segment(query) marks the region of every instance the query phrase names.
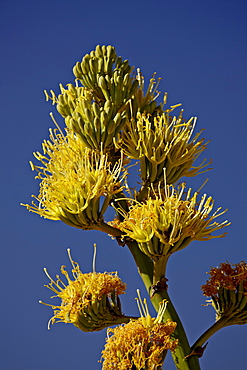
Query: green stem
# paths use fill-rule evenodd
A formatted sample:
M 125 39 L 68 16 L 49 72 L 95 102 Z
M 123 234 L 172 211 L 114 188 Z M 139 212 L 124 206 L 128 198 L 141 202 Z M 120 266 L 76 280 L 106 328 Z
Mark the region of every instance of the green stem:
M 155 293 L 154 297 L 151 300 L 152 303 L 157 312 L 158 312 L 160 302 L 165 299 L 169 301 L 167 308 L 164 315 L 164 321 L 169 319 L 177 323 L 177 326 L 174 332 L 173 339 L 179 339 L 179 343 L 177 348 L 172 354 L 173 359 L 176 366 L 178 370 L 200 370 L 199 362 L 197 356 L 192 356 L 187 360 L 184 359 L 191 351 L 190 347 L 185 331 L 178 315 L 172 303 L 167 291 L 163 289 L 163 291 Z M 154 275 L 158 275 L 157 274 L 157 270 L 155 274 L 154 271 L 154 264 L 152 260 L 140 250 L 136 242 L 126 240 L 126 243 L 137 265 L 138 271 L 143 281 L 149 295 L 151 296 Z M 121 231 L 107 224 L 103 223 L 97 229 L 106 232 L 114 236 L 121 236 Z M 155 278 L 155 279 L 159 277 L 155 276 Z M 158 268 L 160 274 L 160 267 L 159 269 Z
M 136 263 L 138 270 L 139 273 L 146 287 L 149 294 L 150 296 L 151 292 L 151 287 L 153 284 L 153 275 L 154 267 L 152 262 L 150 258 L 142 252 L 140 250 L 138 247 L 137 243 L 134 241 L 128 241 L 127 239 L 126 243 Z
M 93 225 L 93 229 L 101 231 L 111 235 L 115 237 L 120 237 L 123 233 L 122 231 L 105 223 L 106 222 L 103 222 L 95 225 Z
M 147 179 L 144 184 L 141 188 L 139 192 L 138 194 L 137 192 L 137 198 L 136 198 L 138 202 L 142 201 L 145 196 L 146 196 L 148 192 L 148 188 L 150 184 L 150 183 Z
M 158 258 L 153 260 L 154 269 L 153 274 L 153 283 L 154 285 L 158 283 L 165 275 L 167 262 L 168 261 L 168 257 L 166 256 L 162 256 Z
M 202 347 L 205 342 L 214 334 L 219 330 L 226 326 L 227 326 L 227 322 L 229 321 L 229 317 L 222 316 L 219 320 L 218 320 L 201 335 L 193 345 L 191 348 L 191 350 L 193 350 L 197 347 Z
M 199 362 L 197 356 L 192 356 L 187 360 L 183 359 L 190 353 L 190 346 L 185 332 L 183 326 L 177 313 L 174 307 L 168 294 L 167 290 L 162 290 L 161 292 L 157 292 L 151 300 L 152 303 L 157 312 L 158 311 L 160 302 L 165 299 L 169 301 L 167 308 L 164 315 L 164 321 L 169 319 L 177 323 L 177 326 L 173 334 L 173 339 L 179 339 L 179 343 L 177 348 L 172 354 L 173 359 L 176 366 L 178 370 L 199 370 L 200 368 Z M 153 282 L 154 268 L 152 260 L 142 252 L 140 251 L 136 242 L 132 241 L 126 241 L 127 244 L 130 250 L 137 265 L 139 273 L 141 277 L 150 296 L 152 288 Z
M 193 356 L 186 360 L 185 361 L 185 356 L 189 354 L 191 351 L 189 343 L 184 329 L 180 319 L 174 307 L 168 294 L 167 289 L 162 291 L 155 294 L 151 301 L 157 312 L 161 301 L 165 299 L 169 302 L 168 303 L 166 310 L 164 314 L 164 322 L 169 319 L 177 323 L 177 326 L 172 336 L 175 339 L 179 339 L 178 346 L 175 351 L 171 353 L 175 364 L 178 370 L 199 370 L 200 368 L 199 362 L 197 356 Z

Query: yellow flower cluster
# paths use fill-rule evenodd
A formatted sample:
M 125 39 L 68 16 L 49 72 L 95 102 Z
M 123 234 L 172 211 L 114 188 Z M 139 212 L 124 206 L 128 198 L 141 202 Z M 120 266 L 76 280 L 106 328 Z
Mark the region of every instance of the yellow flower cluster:
M 113 166 L 108 160 L 107 155 L 97 153 L 87 148 L 77 135 L 69 131 L 65 137 L 62 132 L 59 132 L 50 130 L 50 141 L 44 141 L 43 146 L 44 155 L 38 152 L 34 153 L 35 158 L 41 162 L 42 166 L 36 166 L 31 162 L 32 169 L 38 172 L 37 178 L 41 180 L 40 187 L 40 192 L 38 197 L 34 196 L 38 203 L 32 202 L 32 205 L 24 204 L 28 210 L 38 214 L 43 217 L 53 220 L 61 220 L 69 225 L 85 229 L 90 229 L 94 223 L 100 222 L 112 196 L 122 190 L 120 177 L 122 169 L 121 161 L 117 163 Z M 100 204 L 100 197 L 104 197 L 104 203 Z
M 104 359 L 102 370 L 132 370 L 133 368 L 137 370 L 142 370 L 146 369 L 153 370 L 160 368 L 164 360 L 167 350 L 175 351 L 179 340 L 172 340 L 171 335 L 176 327 L 176 323 L 169 320 L 165 323 L 161 323 L 165 307 L 165 303 L 163 302 L 156 318 L 152 318 L 147 311 L 144 317 L 140 317 L 137 321 L 131 321 L 128 323 L 117 327 L 113 329 L 107 329 L 108 337 L 106 341 L 105 349 L 101 352 Z
M 173 184 L 179 180 L 182 176 L 195 176 L 199 173 L 204 172 L 204 169 L 209 163 L 193 167 L 194 162 L 206 147 L 203 139 L 198 140 L 200 133 L 196 135 L 191 139 L 197 118 L 192 117 L 187 123 L 182 117 L 182 112 L 178 118 L 169 116 L 169 112 L 178 106 L 174 106 L 161 115 L 155 117 L 145 114 L 137 114 L 137 120 L 133 119 L 127 122 L 121 134 L 119 134 L 116 146 L 122 149 L 125 154 L 131 158 L 140 160 L 141 176 L 144 181 L 157 182 L 163 179 L 163 169 L 166 168 L 166 179 L 168 184 Z
M 205 193 L 199 202 L 197 200 L 198 194 L 196 191 L 191 197 L 191 189 L 189 189 L 186 195 L 184 191 L 185 185 L 183 184 L 180 190 L 176 191 L 173 186 L 166 186 L 166 194 L 154 195 L 154 198 L 148 197 L 148 199 L 142 203 L 136 202 L 130 208 L 130 212 L 119 211 L 125 219 L 121 222 L 117 220 L 111 223 L 122 231 L 130 238 L 137 241 L 140 248 L 144 253 L 151 257 L 166 255 L 168 256 L 176 251 L 181 250 L 193 240 L 208 240 L 212 238 L 217 238 L 225 236 L 224 234 L 213 236 L 212 232 L 216 231 L 230 224 L 227 220 L 219 224 L 213 220 L 227 211 L 219 212 L 221 208 L 219 208 L 210 216 L 214 203 L 212 197 L 207 197 Z
M 57 297 L 61 299 L 61 303 L 59 306 L 44 303 L 45 305 L 50 306 L 54 309 L 54 316 L 50 319 L 49 324 L 58 322 L 71 323 L 83 331 L 91 331 L 100 330 L 108 326 L 128 321 L 124 317 L 122 313 L 118 296 L 125 292 L 126 286 L 117 275 L 117 273 L 82 273 L 78 264 L 71 260 L 73 266 L 72 273 L 74 279 L 71 279 L 64 266 L 61 267 L 61 273 L 67 278 L 67 286 L 57 275 L 57 281 L 53 280 L 45 269 L 46 274 L 50 280 L 49 285 L 44 285 L 56 294 L 52 298 Z
M 192 118 L 187 123 L 182 117 L 182 113 L 177 117 L 172 118 L 169 113 L 178 106 L 173 106 L 162 113 L 162 108 L 166 101 L 166 95 L 163 103 L 157 107 L 156 99 L 159 94 L 157 90 L 160 79 L 151 78 L 145 93 L 144 90 L 144 78 L 138 68 L 136 75 L 132 74 L 133 69 L 128 62 L 117 56 L 114 46 L 97 46 L 94 51 L 84 57 L 81 62 L 77 62 L 73 70 L 76 77 L 76 85 L 68 84 L 65 88 L 60 84 L 61 92 L 58 96 L 50 89 L 50 95 L 46 92 L 46 98 L 51 100 L 65 121 L 65 136 L 52 115 L 52 119 L 59 129 L 50 130 L 50 139 L 43 142 L 43 154 L 35 151 L 34 156 L 42 165 L 35 165 L 31 162 L 32 169 L 38 172 L 37 178 L 41 180 L 39 194 L 31 204 L 24 204 L 28 210 L 52 220 L 61 220 L 71 226 L 84 229 L 94 229 L 103 223 L 103 216 L 113 197 L 124 189 L 123 180 L 126 176 L 127 170 L 125 166 L 131 158 L 140 160 L 141 174 L 146 186 L 153 182 L 163 184 L 163 171 L 166 167 L 166 182 L 173 183 L 183 176 L 193 176 L 202 172 L 206 165 L 193 166 L 194 162 L 206 147 L 203 139 L 198 140 L 200 133 L 192 137 L 196 119 Z M 78 86 L 79 80 L 83 86 Z

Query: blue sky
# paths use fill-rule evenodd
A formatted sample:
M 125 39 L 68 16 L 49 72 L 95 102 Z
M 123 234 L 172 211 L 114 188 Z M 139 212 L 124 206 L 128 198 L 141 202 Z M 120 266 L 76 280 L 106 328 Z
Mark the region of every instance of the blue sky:
M 48 129 L 54 126 L 48 114 L 54 108 L 45 101 L 43 89 L 58 91 L 58 84 L 73 82 L 72 66 L 98 44 L 111 44 L 115 46 L 118 54 L 135 66 L 140 67 L 147 80 L 155 70 L 162 79 L 160 90 L 169 93 L 168 104 L 183 103 L 185 117 L 198 116 L 197 130 L 204 129 L 203 137 L 212 140 L 202 158 L 213 158 L 213 170 L 196 178 L 187 179 L 187 185 L 196 190 L 208 176 L 209 180 L 204 190 L 215 199 L 217 206 L 229 209 L 225 217 L 232 222 L 226 238 L 204 242 L 194 242 L 187 248 L 171 257 L 168 268 L 169 288 L 171 297 L 182 319 L 191 343 L 215 320 L 213 308 L 201 306 L 206 301 L 199 288 L 207 278 L 206 271 L 226 260 L 235 263 L 247 259 L 246 240 L 246 114 L 247 84 L 246 69 L 247 55 L 246 2 L 241 0 L 195 1 L 191 0 L 153 1 L 71 1 L 56 0 L 32 1 L 2 0 L 0 4 L 1 52 L 0 68 L 1 78 L 1 118 L 3 139 L 1 145 L 1 249 L 1 353 L 0 367 L 5 370 L 21 369 L 34 370 L 100 369 L 101 365 L 97 362 L 104 344 L 105 332 L 85 334 L 69 324 L 55 324 L 48 332 L 47 323 L 53 310 L 37 303 L 40 299 L 49 303 L 50 292 L 42 285 L 48 283 L 42 267 L 47 267 L 52 277 L 57 274 L 61 265 L 69 265 L 66 249 L 71 247 L 73 259 L 78 261 L 83 271 L 90 272 L 92 264 L 93 243 L 97 242 L 98 250 L 96 267 L 98 271 L 119 271 L 119 275 L 128 285 L 127 293 L 123 299 L 123 309 L 126 314 L 138 315 L 134 298 L 136 288 L 140 288 L 144 297 L 146 293 L 127 248 L 120 247 L 107 236 L 97 232 L 87 232 L 74 229 L 61 223 L 42 219 L 38 216 L 27 212 L 19 203 L 29 203 L 31 194 L 38 193 L 38 183 L 27 162 L 32 159 L 32 152 L 41 149 L 41 142 L 48 137 Z M 202 369 L 245 369 L 246 357 L 247 326 L 223 329 L 212 338 L 201 361 Z M 168 359 L 166 368 L 174 369 L 172 361 Z M 56 117 L 62 126 L 62 120 L 55 111 Z

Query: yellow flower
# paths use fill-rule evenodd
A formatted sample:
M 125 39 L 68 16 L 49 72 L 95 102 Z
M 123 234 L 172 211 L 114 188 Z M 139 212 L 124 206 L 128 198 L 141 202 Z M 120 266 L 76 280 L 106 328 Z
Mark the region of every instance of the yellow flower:
M 32 205 L 24 204 L 28 210 L 38 214 L 43 217 L 53 220 L 61 220 L 69 225 L 84 229 L 88 229 L 92 228 L 92 224 L 98 223 L 102 221 L 104 213 L 109 203 L 112 196 L 122 190 L 120 177 L 122 169 L 121 161 L 112 166 L 107 157 L 101 153 L 97 153 L 87 148 L 77 135 L 68 131 L 66 137 L 60 132 L 50 130 L 50 141 L 44 141 L 43 148 L 44 155 L 38 152 L 34 153 L 35 158 L 41 162 L 42 166 L 36 166 L 31 162 L 32 169 L 38 172 L 37 178 L 41 180 L 40 187 L 40 191 L 38 197 L 34 196 L 38 203 L 32 202 Z M 105 197 L 103 204 L 100 203 L 101 197 Z
M 48 288 L 53 291 L 56 295 L 50 298 L 56 297 L 61 299 L 61 305 L 57 305 L 42 303 L 53 308 L 54 312 L 54 316 L 49 320 L 48 328 L 50 328 L 50 323 L 54 324 L 58 322 L 71 323 L 83 331 L 95 331 L 100 330 L 110 325 L 114 325 L 118 323 L 128 322 L 130 318 L 122 315 L 120 303 L 118 296 L 125 292 L 126 286 L 117 275 L 117 273 L 98 273 L 94 272 L 90 273 L 82 273 L 78 264 L 71 259 L 70 252 L 68 249 L 69 257 L 73 266 L 72 271 L 73 279 L 71 279 L 64 266 L 61 267 L 61 273 L 67 278 L 67 286 L 58 276 L 56 281 L 51 278 L 46 269 L 44 269 L 46 274 L 50 280 L 49 285 L 44 285 Z
M 221 318 L 227 319 L 225 326 L 237 324 L 239 325 L 247 323 L 247 265 L 243 260 L 237 264 L 230 264 L 229 262 L 221 263 L 218 267 L 210 269 L 210 279 L 202 286 L 203 294 L 211 298 L 208 302 L 213 306 L 216 311 L 216 320 L 223 319 Z
M 156 79 L 156 71 L 150 79 L 147 87 L 145 92 L 145 81 L 144 77 L 141 72 L 140 68 L 137 68 L 136 80 L 138 81 L 138 88 L 135 92 L 130 103 L 130 118 L 134 118 L 140 114 L 140 113 L 144 113 L 150 115 L 156 114 L 162 110 L 161 105 L 157 105 L 156 99 L 159 97 L 160 93 L 158 90 L 159 83 L 160 85 L 161 78 Z M 165 104 L 166 95 L 168 94 L 165 94 L 164 101 Z
M 169 320 L 166 321 L 166 323 L 162 323 L 164 311 L 167 303 L 163 302 L 158 313 L 157 318 L 152 318 L 149 313 L 145 300 L 144 301 L 144 305 L 141 303 L 144 310 L 144 315 L 138 319 L 112 329 L 107 330 L 108 336 L 106 340 L 105 348 L 102 352 L 102 356 L 104 360 L 102 370 L 131 370 L 134 368 L 138 370 L 142 370 L 146 369 L 151 370 L 159 369 L 163 362 L 168 349 L 174 351 L 178 343 L 178 340 L 172 340 L 171 335 L 176 327 L 176 323 Z
M 154 117 L 150 115 L 141 114 L 137 114 L 137 120 L 133 119 L 127 122 L 123 130 L 119 135 L 116 146 L 122 149 L 125 154 L 131 158 L 140 160 L 141 176 L 144 181 L 157 182 L 163 178 L 163 168 L 166 168 L 167 184 L 173 184 L 178 181 L 181 177 L 185 176 L 190 177 L 206 171 L 203 170 L 210 162 L 206 164 L 204 162 L 198 166 L 192 166 L 198 157 L 206 148 L 206 144 L 203 139 L 198 140 L 200 133 L 197 134 L 191 139 L 197 118 L 193 117 L 187 122 L 182 118 L 182 112 L 178 118 L 169 116 L 169 112 L 177 106 L 173 106 L 161 115 Z
M 224 234 L 213 236 L 212 232 L 216 231 L 230 224 L 227 220 L 219 224 L 213 220 L 227 211 L 219 212 L 221 208 L 219 208 L 210 216 L 214 203 L 212 197 L 207 197 L 205 193 L 197 202 L 198 193 L 196 191 L 192 197 L 190 188 L 186 194 L 184 193 L 185 186 L 183 183 L 181 187 L 178 191 L 172 186 L 166 186 L 166 190 L 165 194 L 154 195 L 153 198 L 149 197 L 146 201 L 141 202 L 135 202 L 130 208 L 128 213 L 122 210 L 118 210 L 124 218 L 123 222 L 117 221 L 113 224 L 126 234 L 130 238 L 137 241 L 140 248 L 144 253 L 151 257 L 168 256 L 176 251 L 180 250 L 187 246 L 192 240 L 208 240 L 212 238 L 217 238 L 225 236 Z

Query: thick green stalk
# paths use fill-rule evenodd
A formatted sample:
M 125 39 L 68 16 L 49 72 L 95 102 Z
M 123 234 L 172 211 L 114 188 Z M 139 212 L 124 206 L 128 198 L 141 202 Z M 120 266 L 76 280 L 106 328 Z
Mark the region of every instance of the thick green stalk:
M 151 301 L 156 311 L 158 311 L 160 302 L 165 299 L 169 301 L 167 308 L 164 315 L 164 321 L 169 319 L 177 323 L 177 327 L 173 334 L 173 339 L 179 339 L 179 343 L 177 348 L 172 354 L 173 359 L 176 366 L 178 370 L 199 370 L 200 368 L 199 362 L 197 356 L 192 356 L 187 360 L 185 360 L 185 356 L 191 352 L 189 343 L 185 332 L 183 326 L 177 313 L 174 307 L 168 294 L 167 290 L 163 290 L 155 293 Z M 152 290 L 154 270 L 153 263 L 150 258 L 140 251 L 136 242 L 128 241 L 127 240 L 127 244 L 133 256 L 138 268 L 139 273 L 141 277 L 150 296 L 151 296 Z
M 177 349 L 172 354 L 173 360 L 178 370 L 201 370 L 197 356 L 192 356 L 187 360 L 184 359 L 191 351 L 187 337 L 182 324 L 168 294 L 167 290 L 163 290 L 155 293 L 151 301 L 156 311 L 158 311 L 160 302 L 165 299 L 169 301 L 164 316 L 164 321 L 169 319 L 177 323 L 177 327 L 173 334 L 173 339 L 179 339 L 179 343 Z M 143 281 L 149 295 L 150 297 L 152 293 L 152 287 L 154 283 L 157 283 L 157 278 L 158 280 L 161 276 L 162 267 L 158 265 L 155 272 L 154 270 L 154 265 L 152 260 L 140 250 L 136 242 L 125 240 L 136 263 L 139 273 Z M 99 228 L 99 230 L 103 231 L 115 236 L 121 235 L 121 231 L 103 223 Z
M 185 332 L 183 326 L 177 313 L 174 307 L 168 294 L 167 290 L 162 291 L 155 294 L 151 301 L 157 312 L 160 302 L 164 299 L 168 300 L 168 304 L 164 316 L 164 322 L 169 319 L 177 323 L 177 326 L 172 336 L 175 339 L 179 339 L 179 343 L 176 351 L 172 353 L 172 356 L 177 369 L 182 370 L 199 370 L 200 368 L 199 362 L 197 356 L 193 356 L 186 360 L 185 357 L 187 355 L 191 352 L 190 346 Z

